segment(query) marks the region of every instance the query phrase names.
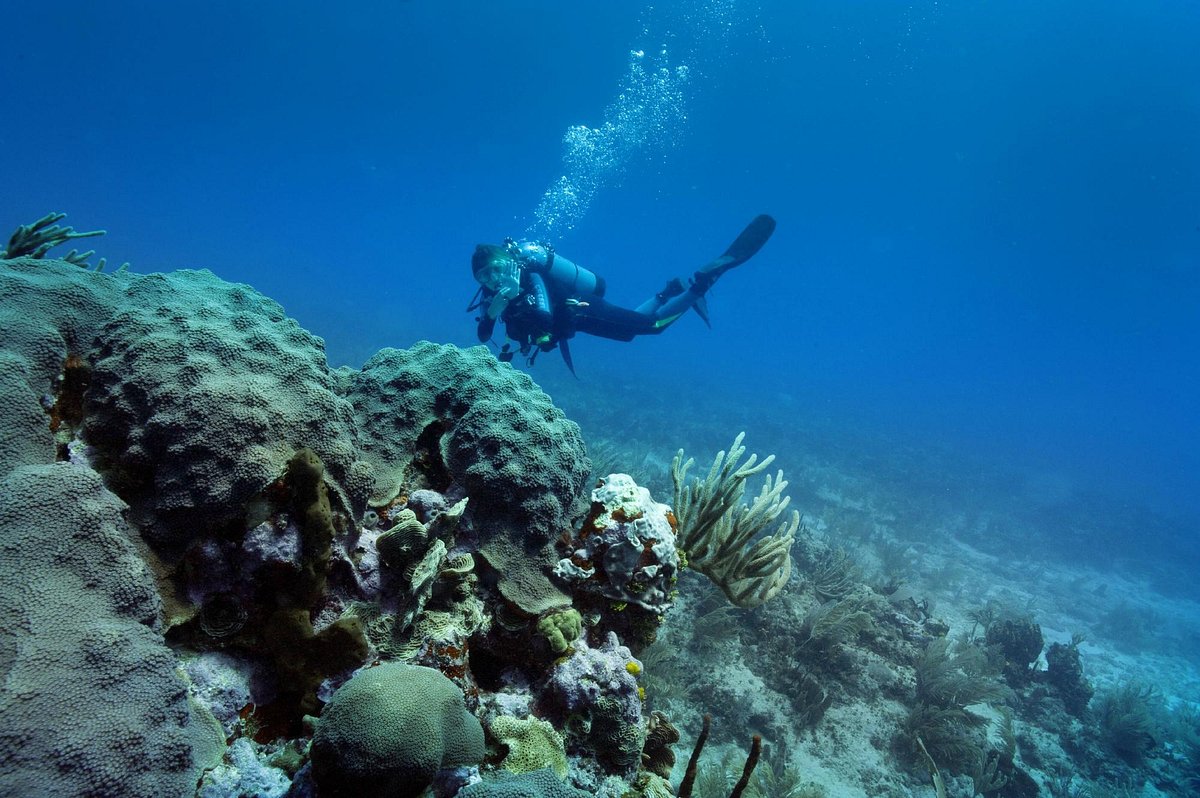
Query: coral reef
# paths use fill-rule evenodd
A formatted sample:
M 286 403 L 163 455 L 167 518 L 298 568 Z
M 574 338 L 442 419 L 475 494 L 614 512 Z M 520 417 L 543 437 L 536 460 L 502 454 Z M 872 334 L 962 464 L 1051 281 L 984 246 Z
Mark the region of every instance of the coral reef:
M 671 467 L 653 452 L 713 443 L 709 412 L 681 416 L 674 405 L 663 424 L 617 414 L 588 394 L 580 405 L 601 421 L 593 450 L 613 466 L 586 492 L 589 465 L 580 428 L 532 381 L 480 348 L 424 343 L 378 353 L 361 369 L 328 369 L 320 341 L 250 287 L 189 271 L 148 275 L 82 269 L 90 253 L 53 261 L 48 249 L 83 236 L 52 215 L 18 231 L 0 265 L 0 793 L 200 796 L 904 796 L 925 793 L 1059 796 L 1151 782 L 1196 790 L 1195 701 L 1114 675 L 1113 650 L 1053 641 L 1042 658 L 1042 626 L 1002 606 L 1037 607 L 1047 639 L 1080 626 L 1045 612 L 1034 587 L 1076 603 L 1079 585 L 1068 579 L 1038 579 L 1029 562 L 989 558 L 960 543 L 918 537 L 930 517 L 893 496 L 886 512 L 823 464 L 808 462 L 794 488 L 806 511 L 803 528 L 780 471 L 747 497 L 746 483 L 774 459 L 746 460 L 741 434 L 699 480 L 680 450 Z M 1093 595 L 1104 604 L 1082 627 L 1119 637 L 1132 650 L 1168 633 L 1173 613 L 1152 611 L 1162 630 L 1142 637 L 1116 623 L 1129 597 Z M 962 613 L 972 574 L 1024 579 L 1025 593 L 971 591 L 976 613 Z M 623 473 L 644 473 L 661 494 L 672 476 L 673 508 Z M 686 767 L 675 758 L 681 736 L 701 739 Z
M 378 358 L 359 380 L 327 369 L 321 344 L 262 295 L 204 272 L 99 274 L 41 256 L 73 234 L 53 226 L 57 215 L 20 231 L 0 272 L 4 326 L 0 462 L 13 522 L 21 526 L 42 558 L 72 540 L 83 561 L 65 551 L 51 571 L 18 564 L 22 549 L 7 547 L 6 579 L 20 579 L 5 596 L 30 595 L 24 580 L 40 578 L 42 622 L 15 623 L 5 633 L 5 672 L 21 700 L 4 695 L 11 742 L 0 778 L 65 785 L 69 779 L 129 795 L 176 792 L 171 781 L 194 784 L 200 769 L 220 762 L 224 737 L 248 741 L 303 738 L 300 714 L 318 712 L 348 671 L 386 650 L 434 663 L 472 688 L 467 659 L 468 638 L 491 623 L 475 573 L 479 555 L 492 555 L 491 587 L 538 616 L 571 603 L 549 580 L 552 538 L 570 522 L 588 465 L 578 430 L 527 380 L 480 349 L 469 352 L 424 343 L 410 355 Z M 359 423 L 365 406 L 396 418 L 383 403 L 354 392 L 399 358 L 422 385 L 394 401 L 423 413 L 407 450 L 376 443 L 388 428 Z M 101 725 L 82 736 L 134 735 L 141 743 L 79 747 L 23 727 L 24 712 L 42 699 L 41 718 L 82 703 L 114 708 L 93 712 Z M 194 706 L 176 669 L 177 655 L 165 645 L 229 657 L 186 668 L 197 680 Z M 53 697 L 26 681 L 35 670 L 49 687 L 60 667 L 47 667 L 47 656 L 66 669 L 93 673 Z M 206 787 L 211 794 L 251 767 L 243 744 Z M 404 475 L 403 493 L 369 508 L 368 498 L 388 494 L 387 473 Z M 143 765 L 140 778 L 111 753 L 119 749 Z M 55 770 L 65 749 L 81 763 L 69 770 Z M 454 545 L 460 523 L 475 552 Z M 58 581 L 83 586 L 47 594 Z M 377 491 L 372 460 L 385 469 Z

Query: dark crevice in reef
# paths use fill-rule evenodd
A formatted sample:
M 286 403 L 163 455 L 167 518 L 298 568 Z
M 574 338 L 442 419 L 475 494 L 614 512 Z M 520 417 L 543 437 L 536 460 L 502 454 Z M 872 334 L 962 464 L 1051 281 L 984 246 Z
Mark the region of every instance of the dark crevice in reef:
M 441 454 L 441 440 L 447 429 L 446 424 L 439 420 L 430 423 L 422 430 L 415 443 L 415 455 L 413 459 L 413 467 L 424 476 L 429 488 L 436 491 L 443 492 L 449 487 L 453 480 Z
M 54 401 L 47 409 L 50 430 L 55 435 L 56 445 L 56 458 L 61 461 L 69 458 L 68 445 L 82 422 L 84 415 L 84 397 L 90 383 L 91 367 L 82 356 L 75 354 L 68 354 L 64 360 L 61 373 L 54 395 Z

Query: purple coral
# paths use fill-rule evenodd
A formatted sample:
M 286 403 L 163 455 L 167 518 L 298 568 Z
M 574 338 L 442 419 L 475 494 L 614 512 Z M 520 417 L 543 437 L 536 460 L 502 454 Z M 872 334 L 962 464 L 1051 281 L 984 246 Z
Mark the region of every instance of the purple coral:
M 615 633 L 610 632 L 602 645 L 592 648 L 581 638 L 573 643 L 574 653 L 555 667 L 547 679 L 545 693 L 549 702 L 563 713 L 576 718 L 585 738 L 584 743 L 593 748 L 604 763 L 619 773 L 632 772 L 639 762 L 645 735 L 642 714 L 642 700 L 636 677 L 642 670 L 641 664 L 618 639 Z

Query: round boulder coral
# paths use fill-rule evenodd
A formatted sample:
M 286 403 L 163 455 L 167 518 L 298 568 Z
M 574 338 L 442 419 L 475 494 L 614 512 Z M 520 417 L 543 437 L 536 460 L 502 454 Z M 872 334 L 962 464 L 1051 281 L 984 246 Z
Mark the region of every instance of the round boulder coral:
M 226 283 L 207 271 L 182 271 L 126 279 L 122 293 L 87 356 L 93 368 L 87 393 L 83 431 L 111 488 L 131 505 L 137 517 L 151 512 L 156 522 L 145 529 L 151 543 L 170 553 L 183 550 L 198 531 L 240 521 L 244 505 L 282 475 L 297 448 L 312 448 L 324 463 L 325 476 L 343 506 L 361 513 L 372 484 L 369 467 L 356 461 L 354 420 L 351 405 L 335 393 L 336 385 L 326 365 L 323 341 L 304 330 L 276 303 L 245 285 Z
M 350 376 L 348 393 L 363 436 L 363 452 L 378 478 L 373 503 L 386 503 L 405 487 L 426 487 L 444 491 L 456 484 L 470 499 L 467 515 L 485 528 L 519 530 L 524 538 L 545 542 L 557 534 L 569 516 L 591 468 L 578 425 L 568 419 L 526 375 L 499 361 L 483 346 L 466 349 L 420 341 L 408 350 L 384 349 L 371 358 L 358 373 Z
M 360 671 L 334 694 L 322 713 L 311 749 L 313 772 L 323 798 L 370 795 L 380 798 L 406 798 L 419 795 L 440 768 L 477 764 L 485 756 L 483 730 L 478 720 L 466 710 L 462 691 L 435 669 L 398 663 L 389 663 Z

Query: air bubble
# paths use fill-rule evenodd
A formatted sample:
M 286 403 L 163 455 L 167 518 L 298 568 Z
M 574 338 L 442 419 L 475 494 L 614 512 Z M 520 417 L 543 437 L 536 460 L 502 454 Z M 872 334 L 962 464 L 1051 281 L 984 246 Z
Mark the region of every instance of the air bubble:
M 708 0 L 690 9 L 675 23 L 683 25 L 687 39 L 694 39 L 675 64 L 665 44 L 648 52 L 643 48 L 630 49 L 627 69 L 612 103 L 605 110 L 599 126 L 573 125 L 563 134 L 563 173 L 547 188 L 533 213 L 534 219 L 525 232 L 528 239 L 554 241 L 581 222 L 599 190 L 619 179 L 625 169 L 638 157 L 653 158 L 678 145 L 686 120 L 687 91 L 694 76 L 687 61 L 722 50 L 733 24 L 737 0 Z M 650 5 L 643 12 L 643 37 L 652 41 L 677 40 L 676 30 L 651 38 L 651 20 L 658 12 Z

